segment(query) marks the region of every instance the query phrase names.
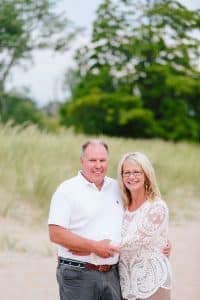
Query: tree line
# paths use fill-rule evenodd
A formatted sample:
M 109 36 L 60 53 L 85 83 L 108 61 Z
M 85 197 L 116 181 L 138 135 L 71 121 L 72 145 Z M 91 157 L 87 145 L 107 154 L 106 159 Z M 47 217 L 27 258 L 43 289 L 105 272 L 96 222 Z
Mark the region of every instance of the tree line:
M 104 0 L 97 9 L 90 42 L 76 51 L 74 58 L 77 66 L 73 69 L 69 70 L 66 76 L 66 89 L 70 90 L 71 96 L 60 108 L 60 122 L 62 126 L 73 127 L 76 132 L 82 132 L 95 135 L 102 134 L 113 136 L 118 136 L 138 138 L 160 138 L 177 141 L 182 140 L 200 141 L 200 46 L 200 10 L 190 10 L 178 1 L 170 0 Z M 60 28 L 57 32 L 61 33 L 64 28 Z M 2 68 L 0 63 L 0 73 Z

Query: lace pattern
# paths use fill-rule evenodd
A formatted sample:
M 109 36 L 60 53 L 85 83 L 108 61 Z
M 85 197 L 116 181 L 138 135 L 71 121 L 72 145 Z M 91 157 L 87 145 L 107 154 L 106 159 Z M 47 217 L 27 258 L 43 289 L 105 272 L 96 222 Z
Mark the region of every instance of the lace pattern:
M 145 299 L 154 294 L 159 287 L 170 288 L 171 286 L 171 271 L 168 259 L 162 254 L 162 248 L 167 244 L 168 222 L 168 209 L 164 201 L 158 198 L 155 202 L 146 201 L 137 211 L 131 212 L 125 211 L 124 221 L 122 231 L 122 242 L 123 250 L 120 256 L 119 267 L 120 281 L 123 299 L 133 300 L 137 298 Z

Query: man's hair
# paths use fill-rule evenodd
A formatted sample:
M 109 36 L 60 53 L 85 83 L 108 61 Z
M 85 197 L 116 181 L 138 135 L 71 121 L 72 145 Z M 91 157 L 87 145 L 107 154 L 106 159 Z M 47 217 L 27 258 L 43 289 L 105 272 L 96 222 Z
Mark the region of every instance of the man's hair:
M 82 156 L 86 149 L 89 145 L 100 145 L 104 146 L 104 147 L 109 154 L 109 149 L 107 144 L 101 140 L 96 139 L 92 139 L 87 141 L 82 145 L 81 150 L 81 156 Z

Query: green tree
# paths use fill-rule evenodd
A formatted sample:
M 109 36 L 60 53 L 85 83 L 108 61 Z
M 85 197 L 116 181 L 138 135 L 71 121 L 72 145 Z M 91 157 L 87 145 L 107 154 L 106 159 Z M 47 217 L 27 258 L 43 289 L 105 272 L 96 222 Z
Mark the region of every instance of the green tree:
M 6 105 L 5 89 L 6 83 L 13 68 L 18 65 L 22 65 L 26 61 L 30 61 L 34 50 L 47 48 L 56 51 L 63 51 L 67 49 L 76 32 L 74 27 L 62 13 L 57 12 L 56 7 L 57 1 L 49 0 L 1 0 L 0 9 L 0 90 L 1 114 L 6 114 L 7 104 Z
M 72 106 L 80 97 L 90 94 L 91 90 L 97 87 L 104 93 L 115 94 L 120 94 L 139 97 L 142 104 L 142 109 L 153 112 L 151 117 L 153 121 L 156 135 L 168 139 L 187 139 L 198 140 L 200 130 L 199 119 L 200 101 L 199 74 L 199 47 L 200 43 L 199 30 L 200 10 L 191 11 L 177 1 L 171 0 L 142 0 L 116 1 L 106 0 L 98 7 L 96 20 L 93 25 L 91 44 L 77 51 L 76 59 L 78 67 L 72 74 L 70 81 L 72 96 Z M 142 134 L 142 128 L 136 124 L 140 118 L 135 118 L 135 114 L 128 114 L 129 123 L 132 115 L 134 124 Z M 121 134 L 120 126 L 116 126 L 116 134 Z M 125 111 L 123 106 L 119 106 L 118 111 Z M 81 118 L 79 122 L 81 127 Z
M 61 109 L 62 124 L 68 127 L 73 126 L 77 132 L 84 132 L 88 134 L 104 134 L 114 136 L 120 135 L 130 137 L 133 133 L 135 137 L 153 137 L 155 129 L 155 124 L 153 115 L 150 111 L 142 109 L 142 104 L 140 98 L 134 96 L 114 93 L 103 93 L 98 89 L 93 89 L 89 95 L 85 95 L 73 102 L 63 105 Z M 118 110 L 120 106 L 122 109 Z
M 124 19 L 123 14 L 119 14 L 118 7 L 110 0 L 105 0 L 99 7 L 96 12 L 97 16 L 96 21 L 94 21 L 91 43 L 77 50 L 75 57 L 77 63 L 77 67 L 74 71 L 70 70 L 67 77 L 67 81 L 71 89 L 72 99 L 75 99 L 88 94 L 93 87 L 99 88 L 102 91 L 111 93 L 115 91 L 116 88 L 113 79 L 112 68 L 118 64 L 122 65 L 124 61 L 124 58 L 120 49 L 121 45 L 120 32 L 122 32 Z
M 200 106 L 199 81 L 199 46 L 200 42 L 199 29 L 200 11 L 191 11 L 182 5 L 177 1 L 148 1 L 147 8 L 143 16 L 143 21 L 139 29 L 141 38 L 137 44 L 139 50 L 137 56 L 138 62 L 136 66 L 136 73 L 139 75 L 135 82 L 137 85 L 143 100 L 144 106 L 153 111 L 156 119 L 162 130 L 163 134 L 161 136 L 172 139 L 189 139 L 198 140 L 199 134 L 199 122 L 200 118 L 199 111 Z M 133 2 L 129 0 L 129 5 Z M 170 127 L 165 125 L 170 123 Z

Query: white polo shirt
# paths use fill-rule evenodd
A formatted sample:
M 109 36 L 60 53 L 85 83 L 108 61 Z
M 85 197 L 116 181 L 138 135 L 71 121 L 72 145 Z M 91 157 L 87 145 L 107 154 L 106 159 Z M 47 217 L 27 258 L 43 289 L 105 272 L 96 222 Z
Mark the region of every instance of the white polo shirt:
M 105 177 L 102 189 L 100 190 L 92 183 L 88 182 L 79 172 L 77 176 L 63 182 L 57 189 L 52 198 L 49 215 L 48 224 L 53 224 L 61 226 L 83 237 L 94 240 L 110 239 L 115 244 L 119 244 L 121 240 L 121 231 L 123 215 L 123 207 L 118 187 L 117 181 L 109 177 Z M 91 263 L 94 263 L 93 255 L 85 256 L 80 256 L 74 255 L 65 248 L 59 245 L 58 248 L 58 256 L 79 260 Z M 114 264 L 118 262 L 119 255 L 117 254 L 113 257 L 104 259 L 97 256 L 95 258 L 95 264 Z

